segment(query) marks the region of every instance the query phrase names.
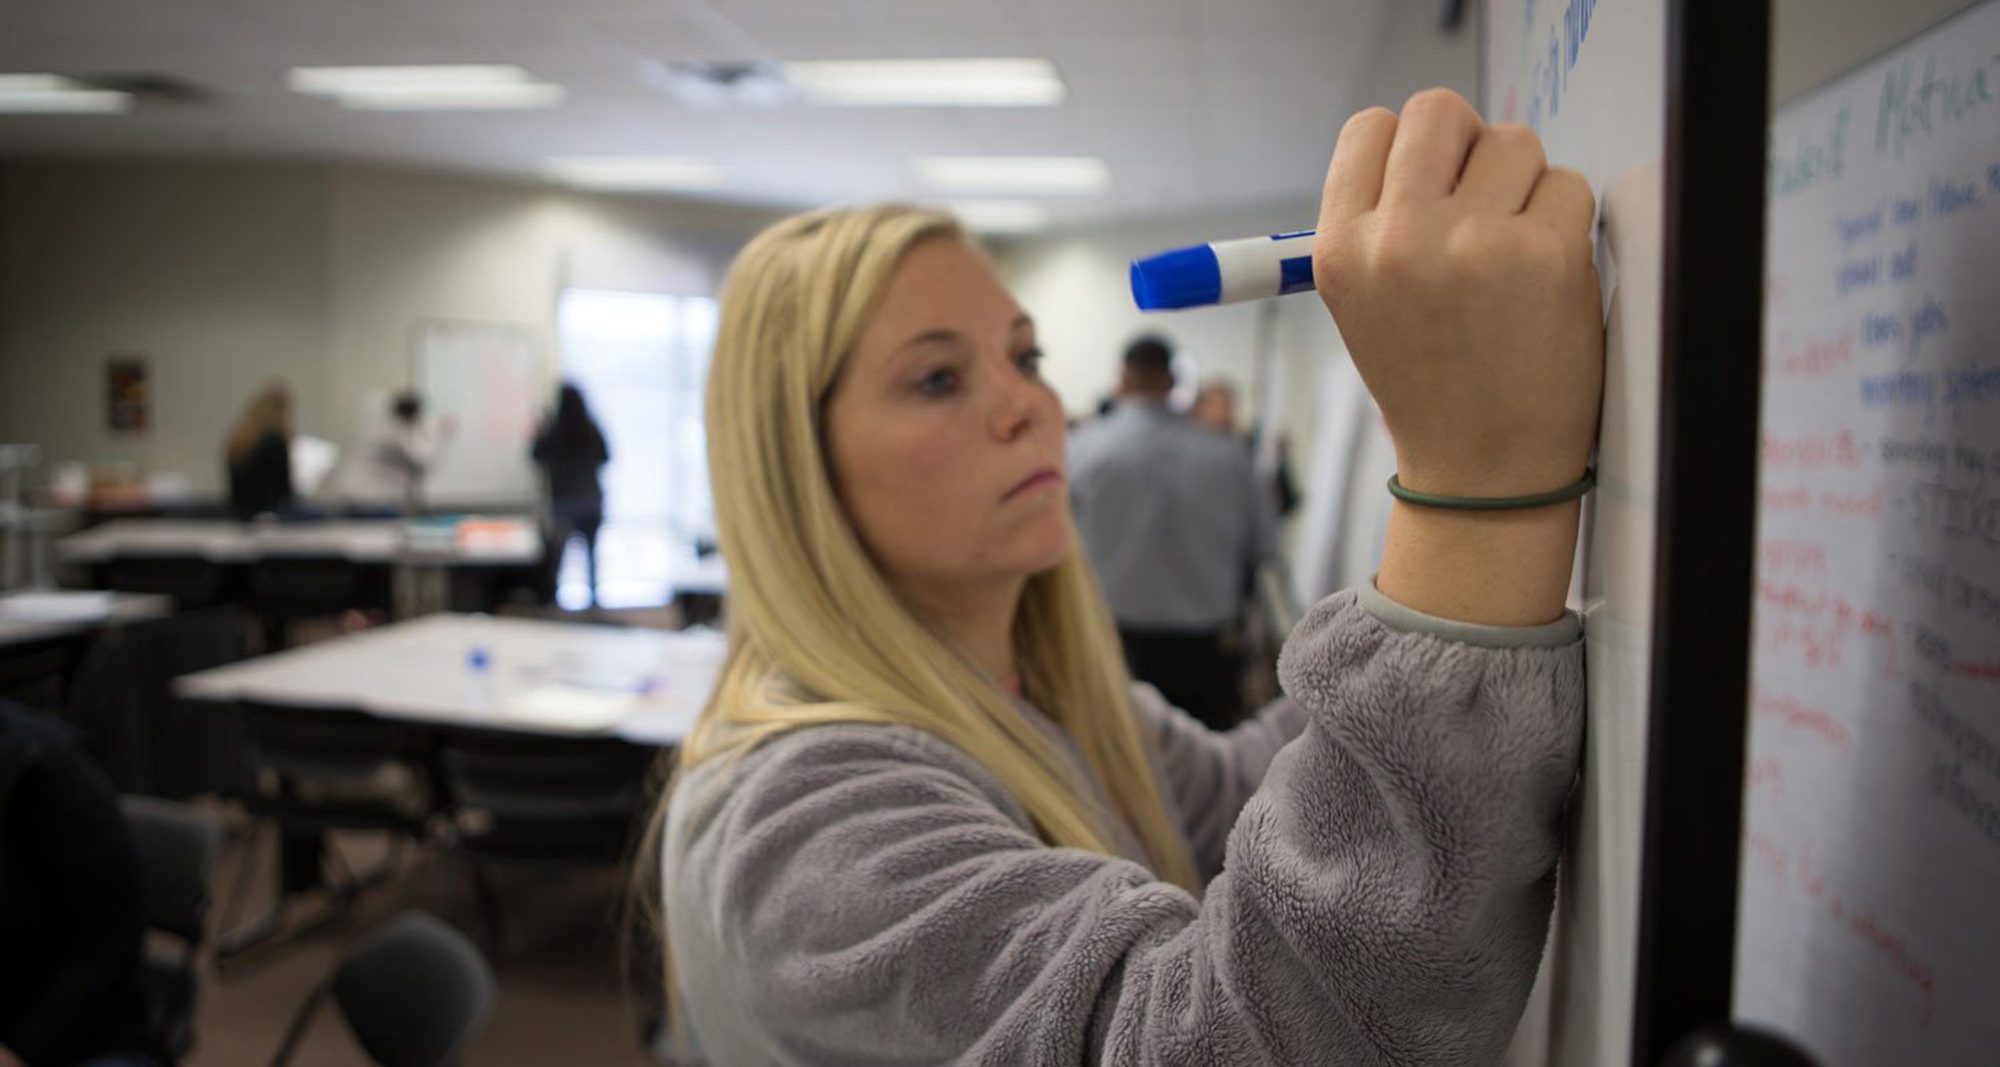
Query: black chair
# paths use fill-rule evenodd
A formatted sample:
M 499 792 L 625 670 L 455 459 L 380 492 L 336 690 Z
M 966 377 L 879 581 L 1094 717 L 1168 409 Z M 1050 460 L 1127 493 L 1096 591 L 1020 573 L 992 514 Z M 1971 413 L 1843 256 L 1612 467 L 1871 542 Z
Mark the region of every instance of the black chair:
M 155 1035 L 175 1059 L 186 1056 L 194 1044 L 194 1019 L 199 987 L 197 957 L 205 942 L 213 874 L 221 846 L 222 830 L 213 819 L 185 805 L 153 798 L 126 796 L 121 802 L 140 872 L 149 929 L 168 936 L 178 947 L 163 951 L 156 942 L 147 949 L 142 971 Z
M 305 927 L 312 930 L 338 917 L 363 893 L 383 883 L 397 866 L 405 844 L 426 838 L 429 820 L 436 810 L 430 767 L 433 749 L 427 732 L 348 709 L 305 709 L 243 701 L 239 706 L 250 736 L 257 783 L 248 803 L 253 816 L 277 827 L 281 842 L 281 898 L 267 916 L 225 936 L 216 955 L 220 966 L 278 935 L 284 896 L 325 889 L 330 909 Z M 330 831 L 380 831 L 392 835 L 398 848 L 383 864 L 365 874 L 348 871 L 325 841 Z M 231 896 L 230 912 L 244 896 L 257 865 L 247 858 Z M 335 882 L 323 881 L 322 861 L 330 859 L 341 868 Z
M 184 674 L 239 661 L 250 653 L 250 618 L 237 607 L 220 607 L 123 625 L 107 630 L 86 652 L 67 692 L 67 714 L 120 791 L 177 799 L 203 794 L 241 797 L 250 790 L 251 774 L 248 740 L 236 710 L 184 700 L 173 693 L 174 680 Z
M 658 759 L 658 751 L 612 738 L 567 738 L 493 731 L 456 731 L 446 736 L 437 755 L 450 815 L 443 841 L 468 858 L 490 951 L 498 958 L 502 953 L 503 931 L 496 896 L 483 864 L 488 860 L 515 864 L 613 866 L 625 861 L 644 810 L 648 779 Z
M 15 642 L 0 648 L 0 699 L 46 710 L 60 707 L 80 659 L 79 647 L 82 642 L 70 635 Z
M 1662 1062 L 1663 1067 L 1817 1067 L 1817 1061 L 1792 1042 L 1774 1033 L 1753 1028 L 1718 1024 L 1695 1032 L 1674 1045 Z
M 302 620 L 338 615 L 351 608 L 387 608 L 388 597 L 376 573 L 382 568 L 371 568 L 339 556 L 303 555 L 268 555 L 251 564 L 246 575 L 246 594 L 263 623 L 266 649 L 272 652 L 289 646 L 289 625 Z
M 130 554 L 117 556 L 101 566 L 96 583 L 103 588 L 123 592 L 157 594 L 172 597 L 181 611 L 220 605 L 230 598 L 231 591 L 227 572 L 222 565 L 201 557 L 191 556 Z
M 331 995 L 365 1053 L 381 1067 L 445 1067 L 461 1062 L 465 1045 L 485 1026 L 493 1011 L 494 985 L 492 971 L 474 945 L 439 919 L 421 912 L 403 912 L 343 960 L 330 980 L 314 991 L 295 1016 L 271 1065 L 281 1067 L 289 1062 L 322 1002 Z

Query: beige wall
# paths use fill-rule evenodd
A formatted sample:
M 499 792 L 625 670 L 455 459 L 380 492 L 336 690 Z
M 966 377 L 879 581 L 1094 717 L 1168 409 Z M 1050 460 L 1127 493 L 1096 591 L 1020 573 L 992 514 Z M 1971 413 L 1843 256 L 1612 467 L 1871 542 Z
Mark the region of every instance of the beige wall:
M 0 164 L 0 439 L 40 442 L 49 460 L 132 461 L 148 470 L 184 473 L 201 494 L 221 489 L 220 440 L 251 391 L 274 376 L 290 381 L 300 402 L 299 430 L 343 442 L 355 432 L 360 402 L 370 391 L 410 384 L 412 337 L 425 319 L 465 319 L 526 325 L 540 337 L 550 376 L 555 373 L 554 314 L 564 284 L 674 292 L 711 292 L 734 249 L 773 214 L 649 199 L 587 196 L 539 185 L 406 170 L 317 164 L 80 162 Z M 124 350 L 150 358 L 155 395 L 152 427 L 145 435 L 116 440 L 104 429 L 102 360 Z
M 1781 105 L 1845 73 L 1973 4 L 1973 0 L 1776 0 L 1773 4 L 1771 89 L 1773 104 Z
M 1126 278 L 1130 259 L 1160 250 L 1216 239 L 1310 228 L 1316 219 L 1317 199 L 1308 195 L 1299 201 L 1176 219 L 1126 223 L 1013 242 L 997 253 L 1003 273 L 1027 311 L 1035 317 L 1046 355 L 1045 370 L 1071 414 L 1086 414 L 1114 387 L 1122 345 L 1142 331 L 1163 333 L 1196 358 L 1204 373 L 1228 375 L 1246 391 L 1243 417 L 1267 421 L 1289 437 L 1295 471 L 1309 500 L 1286 530 L 1287 554 L 1298 581 L 1345 580 L 1366 572 L 1379 537 L 1380 483 L 1342 487 L 1366 507 L 1314 506 L 1313 494 L 1329 498 L 1338 473 L 1354 457 L 1337 449 L 1318 449 L 1317 431 L 1331 420 L 1317 406 L 1329 403 L 1345 408 L 1353 401 L 1354 376 L 1327 374 L 1346 352 L 1321 302 L 1304 294 L 1275 301 L 1275 312 L 1244 305 L 1144 316 L 1135 309 Z M 1476 37 L 1469 24 L 1453 38 L 1439 33 L 1435 4 L 1385 5 L 1367 68 L 1356 71 L 1349 100 L 1328 105 L 1353 110 L 1376 105 L 1397 108 L 1417 90 L 1442 85 L 1473 97 L 1477 88 Z M 1260 314 L 1268 314 L 1278 410 L 1265 413 L 1253 387 Z M 1387 439 L 1370 413 L 1356 438 L 1370 476 L 1388 450 Z M 1304 597 L 1324 590 L 1300 588 Z
M 325 425 L 324 399 L 309 389 L 324 377 L 328 283 L 325 171 L 294 165 L 201 166 L 48 164 L 0 169 L 0 438 L 42 443 L 50 460 L 134 460 L 154 469 L 185 472 L 201 486 L 218 484 L 221 437 L 250 392 L 276 376 L 301 387 L 301 424 L 316 431 Z M 104 360 L 121 351 L 144 354 L 151 366 L 152 426 L 141 435 L 114 439 L 105 425 Z

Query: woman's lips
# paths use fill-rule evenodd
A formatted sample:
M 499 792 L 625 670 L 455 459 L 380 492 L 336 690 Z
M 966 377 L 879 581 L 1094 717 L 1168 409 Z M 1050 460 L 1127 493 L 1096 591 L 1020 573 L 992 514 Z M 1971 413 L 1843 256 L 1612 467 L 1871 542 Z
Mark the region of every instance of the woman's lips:
M 1003 499 L 1011 499 L 1039 486 L 1061 481 L 1062 475 L 1056 468 L 1049 467 L 1036 470 L 1010 490 Z

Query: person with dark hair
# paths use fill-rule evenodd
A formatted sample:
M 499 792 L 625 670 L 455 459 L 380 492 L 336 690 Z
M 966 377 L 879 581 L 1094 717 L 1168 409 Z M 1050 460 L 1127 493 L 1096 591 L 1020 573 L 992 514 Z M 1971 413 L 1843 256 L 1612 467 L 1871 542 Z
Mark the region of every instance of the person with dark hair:
M 69 728 L 45 714 L 0 701 L 0 1067 L 35 1067 L 83 1064 L 93 1067 L 141 1067 L 163 1063 L 166 1058 L 152 1032 L 141 973 L 145 916 L 139 868 L 115 792 Z
M 543 469 L 549 500 L 548 514 L 550 543 L 546 564 L 553 578 L 563 552 L 572 537 L 581 537 L 585 554 L 590 604 L 597 603 L 597 555 L 595 542 L 603 520 L 603 494 L 598 471 L 608 463 L 609 453 L 603 433 L 591 414 L 579 387 L 566 381 L 561 385 L 553 413 L 544 421 L 530 449 L 533 461 Z
M 341 475 L 341 497 L 350 508 L 383 514 L 420 511 L 424 475 L 457 429 L 457 418 L 449 413 L 432 426 L 423 424 L 423 398 L 415 390 L 404 390 L 392 395 L 375 395 L 366 405 L 359 441 Z
M 282 382 L 273 382 L 257 392 L 232 428 L 225 446 L 230 509 L 238 518 L 247 519 L 263 513 L 283 513 L 295 503 L 290 454 L 292 404 L 288 388 Z
M 1241 715 L 1244 660 L 1235 631 L 1247 595 L 1244 577 L 1275 550 L 1276 521 L 1270 497 L 1257 480 L 1249 450 L 1168 409 L 1167 398 L 1175 385 L 1171 348 L 1162 337 L 1144 336 L 1127 345 L 1117 403 L 1110 414 L 1077 430 L 1068 446 L 1076 524 L 1115 618 L 1131 673 L 1214 729 L 1229 729 Z

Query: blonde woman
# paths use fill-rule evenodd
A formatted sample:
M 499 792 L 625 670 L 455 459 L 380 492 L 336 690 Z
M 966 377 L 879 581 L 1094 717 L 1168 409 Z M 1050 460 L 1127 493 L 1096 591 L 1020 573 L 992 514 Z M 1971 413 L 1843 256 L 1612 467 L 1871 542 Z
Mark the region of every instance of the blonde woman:
M 290 460 L 291 424 L 291 399 L 288 387 L 275 381 L 255 393 L 229 434 L 225 450 L 231 512 L 240 518 L 249 518 L 261 513 L 282 513 L 295 504 Z
M 666 799 L 663 871 L 670 958 L 691 1029 L 718 1064 L 1495 1063 L 1528 994 L 1549 914 L 1558 812 L 1576 769 L 1583 694 L 1578 625 L 1561 608 L 1578 519 L 1575 503 L 1495 513 L 1398 506 L 1376 582 L 1321 602 L 1288 642 L 1280 672 L 1289 697 L 1227 734 L 1211 733 L 1125 677 L 1111 622 L 1079 553 L 1065 502 L 1062 409 L 1038 372 L 1035 327 L 949 220 L 914 208 L 815 212 L 777 224 L 746 247 L 728 280 L 707 403 L 714 490 L 732 580 L 729 660 Z M 1323 292 L 1394 433 L 1407 486 L 1457 497 L 1517 497 L 1579 482 L 1593 435 L 1602 357 L 1586 183 L 1547 166 L 1532 133 L 1487 126 L 1454 94 L 1435 92 L 1355 117 L 1342 132 L 1326 187 L 1316 264 Z

